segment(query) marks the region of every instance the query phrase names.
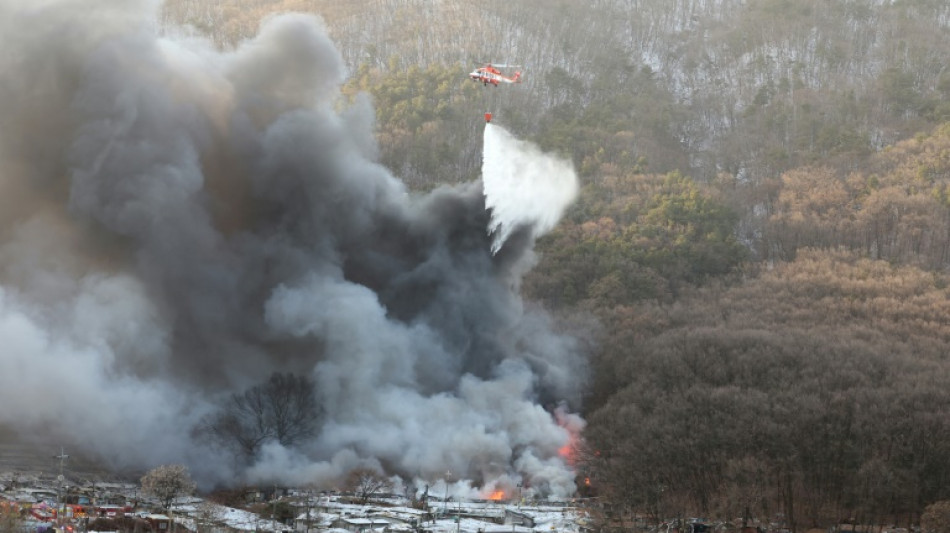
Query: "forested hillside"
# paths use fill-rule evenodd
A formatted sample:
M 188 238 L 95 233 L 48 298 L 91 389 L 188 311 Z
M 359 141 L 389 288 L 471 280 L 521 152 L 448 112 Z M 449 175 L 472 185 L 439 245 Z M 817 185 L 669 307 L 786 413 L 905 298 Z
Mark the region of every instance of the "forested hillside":
M 850 518 L 873 524 L 911 523 L 924 505 L 947 497 L 950 403 L 947 355 L 950 351 L 949 303 L 946 277 L 914 267 L 898 267 L 845 252 L 802 250 L 793 262 L 783 263 L 743 283 L 726 287 L 716 284 L 691 292 L 668 305 L 650 303 L 616 314 L 615 334 L 600 356 L 590 410 L 591 473 L 620 511 L 645 510 L 656 516 L 680 516 L 700 508 L 722 517 L 755 517 L 782 511 L 793 530 L 833 523 Z
M 927 505 L 950 498 L 950 189 L 950 3 L 929 0 L 354 0 L 168 0 L 163 10 L 168 31 L 195 31 L 225 48 L 237 46 L 271 13 L 295 10 L 321 14 L 350 69 L 344 97 L 373 97 L 381 161 L 416 190 L 479 177 L 482 112 L 492 111 L 503 126 L 573 160 L 583 180 L 583 194 L 559 227 L 539 244 L 541 260 L 522 288 L 565 322 L 595 317 L 600 325 L 585 413 L 589 419 L 585 490 L 607 505 L 603 524 L 628 525 L 634 513 L 657 520 L 678 516 L 781 521 L 794 532 L 849 521 L 865 524 L 916 524 Z M 487 61 L 519 63 L 525 83 L 501 89 L 468 81 L 466 72 Z

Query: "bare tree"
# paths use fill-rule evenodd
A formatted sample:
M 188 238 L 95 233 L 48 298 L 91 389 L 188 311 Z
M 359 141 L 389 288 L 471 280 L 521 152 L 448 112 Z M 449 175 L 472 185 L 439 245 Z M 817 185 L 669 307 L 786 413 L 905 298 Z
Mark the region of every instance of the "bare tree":
M 366 504 L 373 495 L 378 494 L 390 489 L 391 485 L 390 481 L 377 471 L 367 468 L 361 468 L 351 472 L 347 478 L 346 486 L 359 498 L 361 504 Z
M 151 470 L 141 478 L 142 491 L 158 499 L 162 507 L 167 511 L 175 499 L 180 496 L 193 494 L 197 485 L 191 478 L 187 468 L 183 465 L 162 465 Z
M 236 449 L 246 460 L 254 457 L 265 442 L 274 440 L 285 446 L 291 446 L 306 438 L 313 436 L 316 430 L 319 411 L 312 382 L 309 378 L 286 373 L 273 373 L 266 382 L 239 393 L 232 394 L 219 412 L 206 419 L 204 430 L 223 445 Z

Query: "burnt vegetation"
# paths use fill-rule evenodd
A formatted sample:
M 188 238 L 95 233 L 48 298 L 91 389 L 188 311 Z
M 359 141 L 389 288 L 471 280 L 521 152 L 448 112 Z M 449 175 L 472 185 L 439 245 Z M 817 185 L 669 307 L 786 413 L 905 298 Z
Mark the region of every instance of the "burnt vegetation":
M 692 515 L 762 524 L 778 515 L 793 532 L 842 523 L 911 525 L 936 522 L 950 495 L 950 166 L 950 75 L 944 65 L 950 46 L 950 4 L 924 1 L 646 0 L 592 2 L 367 0 L 341 3 L 321 0 L 171 0 L 164 5 L 167 23 L 186 23 L 226 48 L 255 33 L 259 19 L 275 11 L 300 10 L 322 14 L 351 70 L 344 96 L 368 93 L 374 99 L 381 161 L 417 190 L 478 177 L 482 112 L 489 108 L 513 132 L 572 158 L 583 180 L 583 194 L 561 225 L 538 245 L 542 260 L 524 282 L 525 294 L 563 317 L 594 314 L 603 325 L 584 411 L 589 421 L 583 490 L 603 502 L 602 525 L 628 527 L 636 515 L 655 521 Z M 288 439 L 314 429 L 305 425 L 282 435 L 255 406 L 263 388 L 235 396 L 211 427 L 252 456 L 264 438 Z M 509 90 L 482 88 L 464 76 L 475 61 L 516 61 L 524 64 L 524 83 Z

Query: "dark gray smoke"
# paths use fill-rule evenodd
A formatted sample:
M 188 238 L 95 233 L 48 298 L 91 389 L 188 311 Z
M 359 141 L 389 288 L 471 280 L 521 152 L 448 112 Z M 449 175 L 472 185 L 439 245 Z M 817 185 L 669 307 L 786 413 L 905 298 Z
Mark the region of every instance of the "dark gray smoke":
M 378 466 L 408 479 L 435 480 L 445 475 L 486 483 L 522 477 L 544 493 L 565 494 L 573 489 L 570 471 L 558 453 L 569 433 L 544 406 L 577 401 L 583 370 L 576 339 L 555 332 L 547 315 L 525 307 L 515 290 L 521 273 L 532 260 L 530 232 L 515 231 L 495 256 L 480 182 L 417 196 L 375 161 L 372 106 L 365 98 L 340 113 L 335 106 L 346 69 L 318 18 L 292 14 L 267 20 L 257 37 L 226 53 L 199 39 L 163 37 L 156 26 L 156 2 L 100 0 L 0 1 L 0 219 L 0 423 L 75 446 L 117 467 L 147 468 L 166 462 L 186 462 L 204 484 L 244 481 L 327 482 L 358 466 Z M 239 470 L 192 434 L 197 424 L 224 397 L 262 382 L 275 370 L 311 376 L 325 416 L 316 439 L 292 449 L 269 443 L 251 467 Z

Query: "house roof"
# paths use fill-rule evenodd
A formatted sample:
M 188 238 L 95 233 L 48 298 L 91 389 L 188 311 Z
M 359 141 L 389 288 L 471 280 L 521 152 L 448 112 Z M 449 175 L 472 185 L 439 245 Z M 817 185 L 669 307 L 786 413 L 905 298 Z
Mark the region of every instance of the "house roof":
M 382 526 L 390 522 L 384 518 L 365 518 L 345 517 L 340 519 L 340 521 L 350 524 L 357 525 L 371 525 L 378 524 Z

